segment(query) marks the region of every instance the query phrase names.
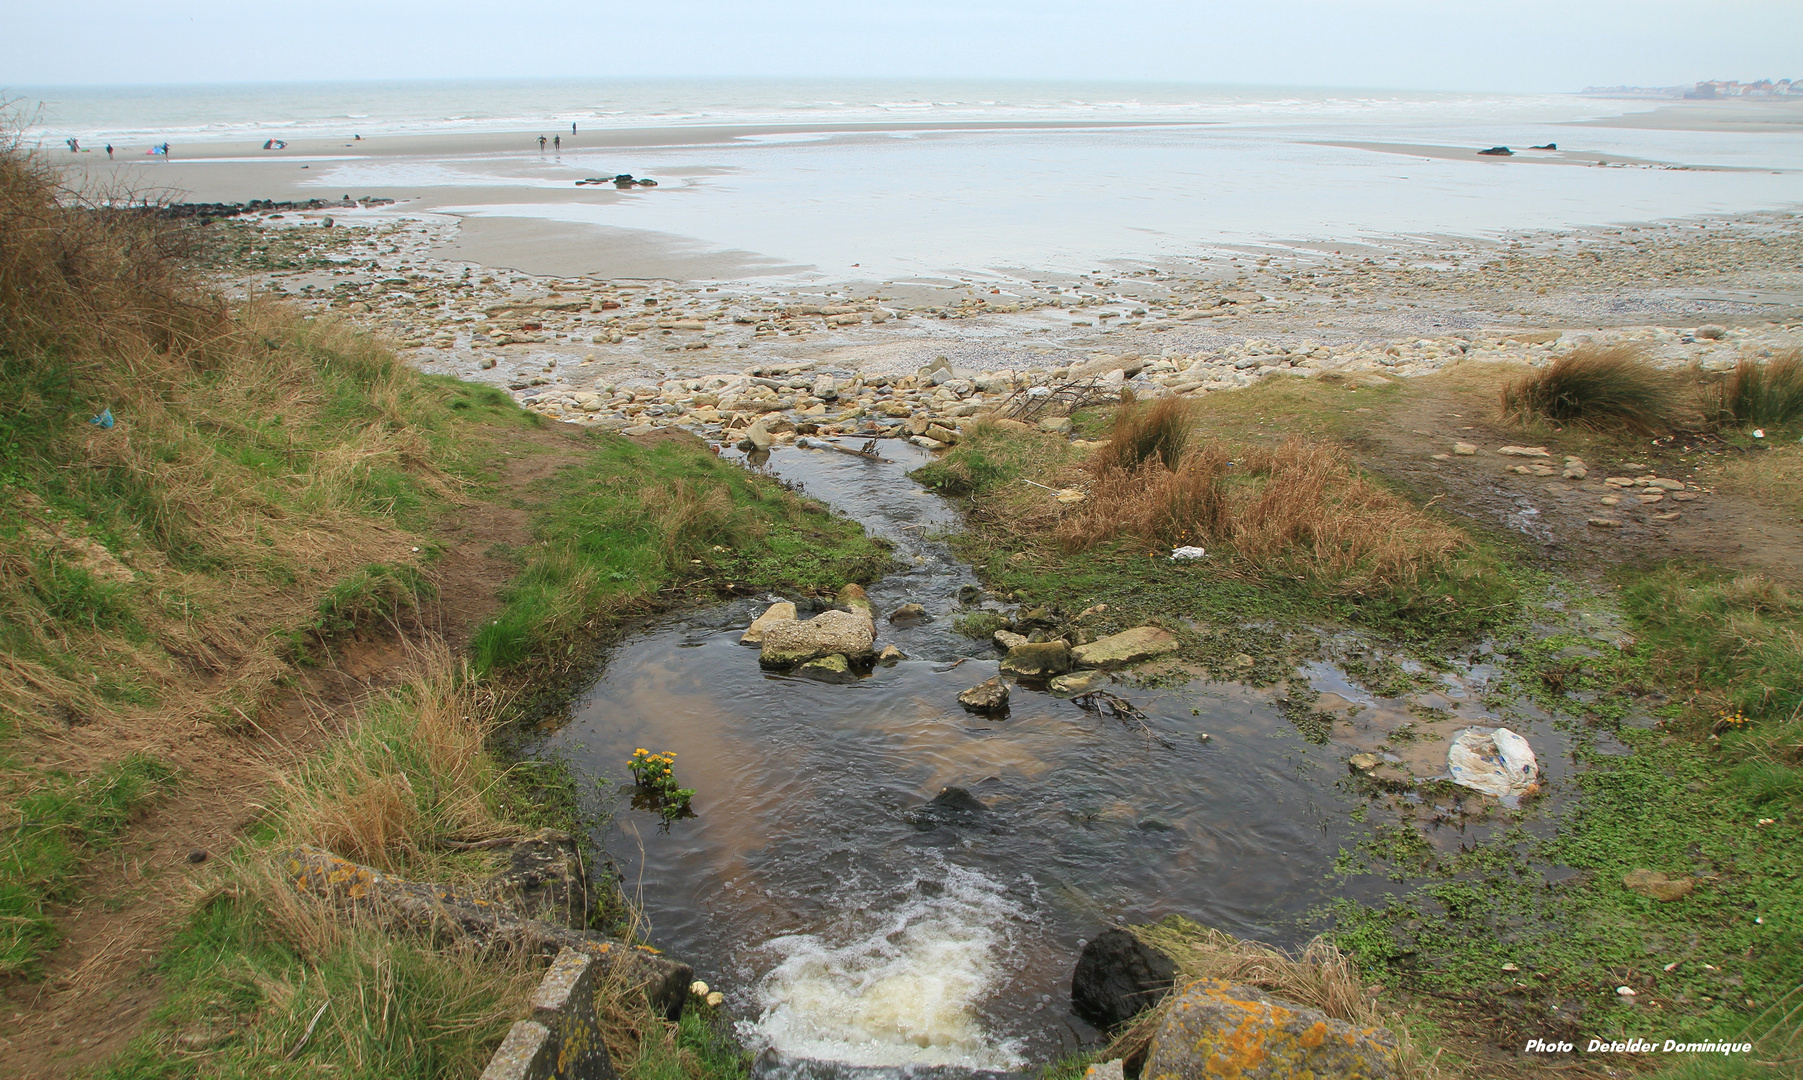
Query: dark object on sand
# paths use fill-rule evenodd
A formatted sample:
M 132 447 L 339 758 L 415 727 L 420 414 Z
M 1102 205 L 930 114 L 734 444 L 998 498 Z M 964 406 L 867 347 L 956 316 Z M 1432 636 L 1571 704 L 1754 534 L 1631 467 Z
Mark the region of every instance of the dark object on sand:
M 635 182 L 639 187 L 653 187 L 657 186 L 657 181 L 650 179 L 640 179 Z
M 1495 146 L 1488 149 L 1478 151 L 1477 153 L 1482 156 L 1512 156 L 1514 152 L 1506 146 Z
M 1105 1031 L 1115 1027 L 1158 1001 L 1171 987 L 1177 973 L 1175 964 L 1164 954 L 1143 944 L 1126 929 L 1108 929 L 1085 945 L 1073 975 L 1071 990 L 1073 1008 L 1077 1015 Z
M 1531 146 L 1530 149 L 1541 150 L 1556 151 L 1558 148 L 1556 143 L 1550 142 L 1546 144 Z

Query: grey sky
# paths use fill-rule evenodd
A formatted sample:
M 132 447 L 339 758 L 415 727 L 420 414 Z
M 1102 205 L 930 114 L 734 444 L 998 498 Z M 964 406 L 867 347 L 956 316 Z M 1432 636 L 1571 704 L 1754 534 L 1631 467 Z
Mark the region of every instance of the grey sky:
M 1675 85 L 1707 78 L 1803 77 L 1803 0 L 1137 0 L 935 0 L 881 4 L 815 0 L 646 0 L 642 2 L 445 0 L 317 0 L 299 5 L 237 0 L 34 2 L 12 4 L 0 42 L 0 87 L 62 84 L 560 76 L 865 76 L 1089 78 L 1435 89 L 1562 91 L 1594 84 Z

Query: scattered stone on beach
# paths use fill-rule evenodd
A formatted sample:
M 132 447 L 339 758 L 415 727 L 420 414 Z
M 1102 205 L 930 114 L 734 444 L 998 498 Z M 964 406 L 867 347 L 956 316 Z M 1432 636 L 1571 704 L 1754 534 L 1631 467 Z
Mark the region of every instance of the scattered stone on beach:
M 1078 646 L 1070 651 L 1071 661 L 1076 667 L 1091 668 L 1110 668 L 1128 665 L 1176 651 L 1180 644 L 1172 633 L 1159 627 L 1141 626 L 1099 639 L 1094 642 Z
M 998 629 L 992 635 L 992 640 L 995 645 L 1006 652 L 1029 642 L 1029 638 L 1025 635 L 1002 629 Z
M 958 701 L 966 708 L 977 713 L 994 714 L 1006 711 L 1010 696 L 1010 690 L 1005 680 L 998 676 L 964 690 L 958 696 Z
M 1479 449 L 1476 445 L 1465 442 L 1455 442 L 1453 449 L 1453 453 L 1457 455 L 1467 456 L 1479 454 Z
M 1545 446 L 1531 447 L 1508 445 L 1499 448 L 1496 453 L 1503 456 L 1534 457 L 1542 458 L 1552 456 Z

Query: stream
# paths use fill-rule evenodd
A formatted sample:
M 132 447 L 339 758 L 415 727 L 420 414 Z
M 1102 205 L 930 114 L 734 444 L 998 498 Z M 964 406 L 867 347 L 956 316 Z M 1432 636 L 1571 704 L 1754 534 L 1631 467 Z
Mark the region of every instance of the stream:
M 601 842 L 620 869 L 626 894 L 642 906 L 652 940 L 726 995 L 726 1007 L 746 1045 L 792 1058 L 888 1069 L 927 1066 L 1009 1071 L 1075 1050 L 1098 1034 L 1070 1012 L 1069 979 L 1084 941 L 1109 925 L 1179 913 L 1231 933 L 1280 945 L 1297 945 L 1323 928 L 1310 914 L 1331 898 L 1373 899 L 1399 887 L 1380 875 L 1334 876 L 1335 855 L 1368 830 L 1348 817 L 1364 800 L 1346 782 L 1348 756 L 1419 714 L 1422 703 L 1375 699 L 1328 662 L 1304 668 L 1325 703 L 1348 702 L 1350 714 L 1327 744 L 1310 744 L 1278 710 L 1279 690 L 1197 680 L 1176 691 L 1114 687 L 1140 709 L 1159 739 L 1048 693 L 1015 686 L 1009 714 L 994 720 L 964 711 L 956 694 L 997 674 L 998 650 L 952 632 L 960 589 L 977 582 L 942 539 L 961 522 L 957 510 L 904 475 L 930 458 L 923 450 L 889 440 L 881 463 L 819 449 L 778 447 L 760 467 L 892 541 L 903 568 L 867 589 L 878 616 L 878 646 L 896 644 L 909 658 L 848 686 L 763 671 L 739 634 L 775 597 L 740 600 L 659 620 L 620 642 L 541 752 L 566 758 L 579 778 L 631 784 L 624 764 L 636 748 L 676 752 L 675 777 L 696 792 L 693 817 L 669 824 L 621 799 Z M 1475 665 L 1429 696 L 1454 726 L 1499 721 L 1476 703 L 1489 670 Z M 1555 784 L 1570 771 L 1569 739 L 1540 714 L 1507 721 L 1539 750 L 1544 779 Z M 944 814 L 928 802 L 948 785 L 967 789 L 985 808 Z M 929 622 L 894 627 L 883 616 L 908 601 L 924 605 Z M 1451 824 L 1429 839 L 1440 846 L 1471 841 L 1474 826 Z M 1416 744 L 1444 770 L 1445 741 Z

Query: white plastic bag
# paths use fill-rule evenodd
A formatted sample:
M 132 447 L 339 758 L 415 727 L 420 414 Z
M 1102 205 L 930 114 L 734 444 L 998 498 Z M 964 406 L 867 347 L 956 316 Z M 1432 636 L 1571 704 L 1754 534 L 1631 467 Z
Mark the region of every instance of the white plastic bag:
M 1523 738 L 1506 728 L 1487 729 L 1472 727 L 1456 734 L 1448 753 L 1448 767 L 1452 780 L 1456 783 L 1511 802 L 1537 791 L 1538 765 L 1532 749 Z
M 1184 546 L 1174 549 L 1170 557 L 1172 561 L 1183 561 L 1204 558 L 1206 553 L 1204 548 L 1197 546 Z

